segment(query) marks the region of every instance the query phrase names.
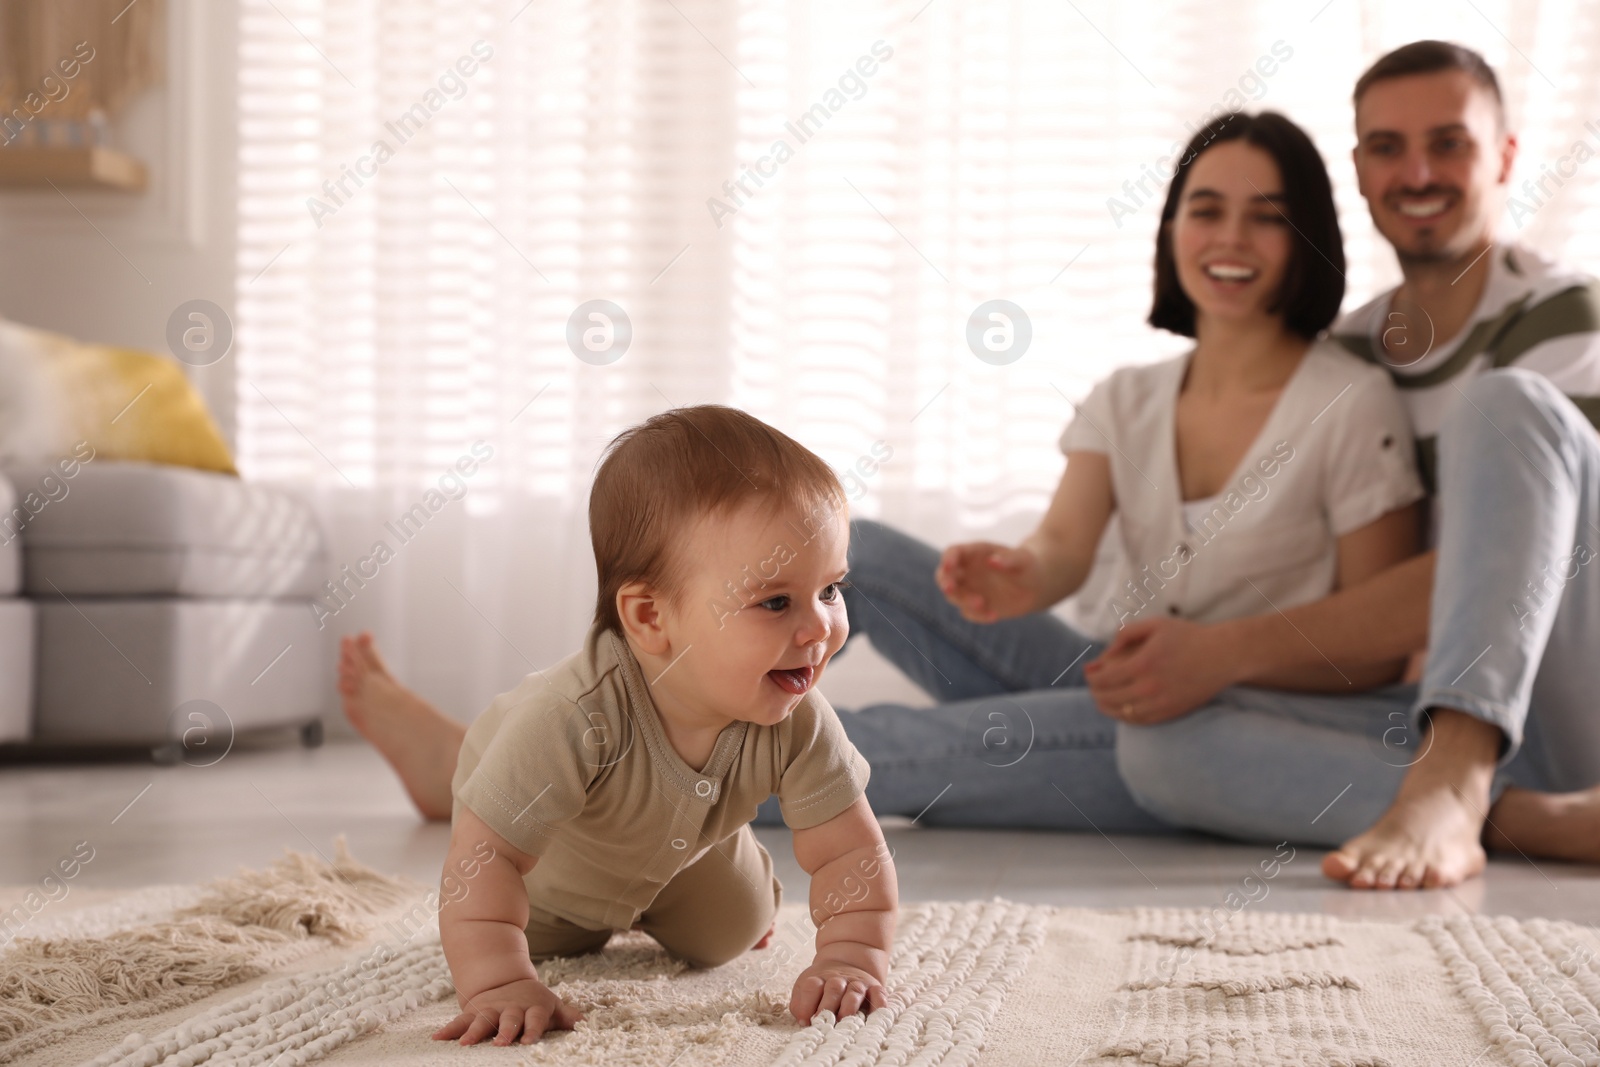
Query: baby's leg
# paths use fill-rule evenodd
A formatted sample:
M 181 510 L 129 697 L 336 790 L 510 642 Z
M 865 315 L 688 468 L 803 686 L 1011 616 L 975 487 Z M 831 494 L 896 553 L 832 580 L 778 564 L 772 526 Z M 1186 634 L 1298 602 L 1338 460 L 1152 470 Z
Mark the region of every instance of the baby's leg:
M 781 885 L 773 874 L 771 858 L 747 825 L 729 841 L 720 843 L 670 881 L 643 914 L 638 925 L 672 953 L 697 967 L 713 967 L 733 960 L 753 948 L 771 932 L 781 898 Z
M 555 957 L 568 957 L 599 951 L 609 940 L 613 933 L 610 929 L 590 930 L 530 905 L 529 921 L 525 929 L 531 959 L 536 963 Z

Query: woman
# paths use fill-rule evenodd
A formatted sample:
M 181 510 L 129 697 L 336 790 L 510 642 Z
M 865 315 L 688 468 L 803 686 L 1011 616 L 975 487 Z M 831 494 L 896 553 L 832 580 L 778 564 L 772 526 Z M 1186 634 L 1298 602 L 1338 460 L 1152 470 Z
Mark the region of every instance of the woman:
M 1417 502 L 1424 493 L 1411 464 L 1409 428 L 1387 373 L 1317 339 L 1339 309 L 1344 287 L 1342 246 L 1328 176 L 1310 139 L 1282 115 L 1226 115 L 1195 135 L 1173 177 L 1158 233 L 1152 325 L 1195 339 L 1193 350 L 1178 359 L 1119 370 L 1091 392 L 1060 439 L 1068 465 L 1039 529 L 1015 548 L 984 542 L 953 546 L 944 553 L 879 523 L 853 523 L 847 603 L 853 639 L 861 634 L 940 703 L 925 709 L 880 704 L 843 717 L 852 740 L 873 766 L 868 796 L 878 814 L 906 814 L 932 825 L 980 825 L 1137 832 L 1169 829 L 1138 806 L 1118 775 L 1114 750 L 1117 722 L 1155 722 L 1131 694 L 1104 715 L 1087 687 L 1098 653 L 1122 624 L 1160 612 L 1207 622 L 1310 601 L 1383 570 L 1419 549 Z M 397 685 L 365 635 L 345 642 L 340 673 L 347 714 L 395 765 L 421 812 L 434 819 L 450 816 L 449 782 L 462 728 Z M 1393 681 L 1404 668 L 1398 661 L 1354 673 L 1330 667 L 1269 681 L 1279 687 L 1347 691 Z M 1080 627 L 1070 627 L 1045 610 L 1080 590 Z M 1102 542 L 1118 556 L 1095 564 Z
M 1308 602 L 1374 574 L 1418 551 L 1421 486 L 1412 467 L 1409 427 L 1386 371 L 1354 359 L 1318 335 L 1334 320 L 1344 289 L 1342 244 L 1327 173 L 1309 137 L 1280 114 L 1227 115 L 1195 134 L 1171 181 L 1157 240 L 1152 325 L 1195 339 L 1194 349 L 1177 359 L 1119 370 L 1093 390 L 1060 440 L 1068 466 L 1038 529 L 1015 548 L 984 542 L 953 546 L 943 553 L 877 522 L 854 522 L 847 606 L 852 626 L 938 701 L 936 708 L 870 707 L 843 717 L 852 740 L 873 765 L 868 795 L 876 812 L 915 815 L 922 823 L 1140 832 L 1169 828 L 1139 807 L 1117 773 L 1116 724 L 1160 722 L 1160 710 L 1140 706 L 1135 688 L 1119 693 L 1103 711 L 1088 689 L 1107 641 L 1125 624 L 1163 613 L 1207 623 Z M 1326 667 L 1260 681 L 1277 687 L 1347 693 L 1397 680 L 1403 661 L 1357 669 Z M 1077 627 L 1068 626 L 1045 610 L 1075 592 Z M 1111 523 L 1112 559 L 1095 560 Z

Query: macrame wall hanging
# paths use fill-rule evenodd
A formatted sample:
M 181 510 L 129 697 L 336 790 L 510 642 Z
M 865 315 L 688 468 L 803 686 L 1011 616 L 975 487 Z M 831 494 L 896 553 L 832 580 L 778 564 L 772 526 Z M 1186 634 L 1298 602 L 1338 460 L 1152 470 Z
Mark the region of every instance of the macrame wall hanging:
M 5 0 L 0 5 L 0 185 L 81 185 L 137 190 L 145 186 L 144 166 L 113 146 L 110 121 L 137 93 L 162 81 L 163 0 Z

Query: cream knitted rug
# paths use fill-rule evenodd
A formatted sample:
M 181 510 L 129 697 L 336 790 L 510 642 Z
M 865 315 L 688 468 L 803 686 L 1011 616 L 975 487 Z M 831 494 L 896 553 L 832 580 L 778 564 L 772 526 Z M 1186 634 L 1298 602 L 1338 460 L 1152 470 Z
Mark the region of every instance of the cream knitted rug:
M 803 1029 L 785 1014 L 790 982 L 809 957 L 810 927 L 802 909 L 785 908 L 773 947 L 711 971 L 687 971 L 641 935 L 618 936 L 603 953 L 542 965 L 544 978 L 588 1016 L 578 1029 L 529 1047 L 464 1049 L 427 1038 L 457 1011 L 427 888 L 374 873 L 340 852 L 337 868 L 293 852 L 270 869 L 199 887 L 160 887 L 100 897 L 84 890 L 38 911 L 0 957 L 0 1063 L 155 1067 L 159 1065 L 599 1064 L 842 1067 L 846 1065 L 1184 1067 L 1450 1067 L 1600 1065 L 1600 936 L 1572 923 L 1473 917 L 1382 923 L 1264 912 L 1057 909 L 996 901 L 908 906 L 892 958 L 890 1006 L 864 1019 L 822 1016 Z

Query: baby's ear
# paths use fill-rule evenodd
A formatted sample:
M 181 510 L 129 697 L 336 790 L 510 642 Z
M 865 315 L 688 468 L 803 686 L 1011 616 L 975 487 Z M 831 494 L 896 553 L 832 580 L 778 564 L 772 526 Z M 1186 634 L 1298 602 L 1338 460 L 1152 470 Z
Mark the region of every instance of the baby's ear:
M 643 581 L 633 581 L 624 584 L 618 589 L 616 607 L 625 633 L 640 648 L 650 655 L 660 655 L 667 649 L 669 642 L 662 610 L 664 605 L 660 594 Z

